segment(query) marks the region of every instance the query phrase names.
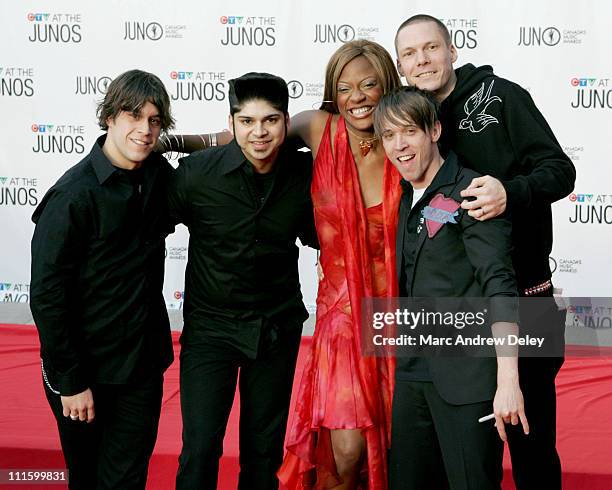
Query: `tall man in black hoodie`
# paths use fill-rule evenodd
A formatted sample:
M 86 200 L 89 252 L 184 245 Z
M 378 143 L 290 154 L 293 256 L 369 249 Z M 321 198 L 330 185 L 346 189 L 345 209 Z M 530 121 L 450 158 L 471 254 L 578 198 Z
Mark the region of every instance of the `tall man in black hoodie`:
M 433 92 L 441 106 L 441 122 L 444 129 L 440 142 L 443 156 L 452 149 L 466 165 L 481 173 L 461 194 L 464 199 L 462 206 L 477 220 L 486 220 L 507 212 L 513 221 L 513 263 L 521 296 L 536 296 L 553 297 L 549 257 L 552 247 L 552 225 L 551 204 L 569 194 L 574 187 L 575 169 L 569 158 L 564 154 L 552 131 L 526 90 L 514 83 L 494 75 L 491 66 L 476 67 L 468 63 L 454 71 L 453 64 L 458 58 L 447 28 L 437 19 L 428 15 L 415 15 L 401 24 L 395 38 L 398 69 L 408 84 Z M 561 465 L 556 449 L 556 397 L 554 379 L 562 363 L 563 358 L 521 358 L 519 362 L 520 380 L 531 430 L 529 436 L 514 427 L 509 428 L 508 435 L 515 482 L 518 489 L 561 488 Z M 550 322 L 562 336 L 563 325 L 551 301 Z

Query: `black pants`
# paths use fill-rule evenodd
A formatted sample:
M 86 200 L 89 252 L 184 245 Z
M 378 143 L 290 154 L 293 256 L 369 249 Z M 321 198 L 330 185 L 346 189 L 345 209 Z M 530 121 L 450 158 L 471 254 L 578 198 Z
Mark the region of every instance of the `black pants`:
M 556 395 L 555 378 L 564 361 L 564 357 L 519 357 L 519 378 L 525 404 L 525 410 L 531 431 L 526 437 L 522 432 L 520 424 L 516 426 L 506 425 L 514 479 L 517 490 L 561 490 L 561 463 L 556 447 Z M 565 312 L 557 310 L 550 292 L 547 292 L 548 298 L 542 296 L 541 300 L 546 311 L 543 315 L 535 318 L 521 318 L 521 328 L 528 329 L 535 334 L 539 331 L 544 331 L 548 340 L 564 345 Z
M 177 490 L 217 489 L 218 469 L 226 427 L 234 396 L 239 372 L 240 410 L 239 444 L 240 456 L 239 489 L 258 490 L 278 489 L 278 481 L 275 474 L 282 461 L 284 439 L 295 367 L 301 336 L 301 328 L 293 328 L 286 331 L 281 331 L 273 342 L 261 342 L 256 360 L 248 359 L 239 352 L 213 346 L 205 340 L 183 335 L 180 359 L 180 383 L 183 429 L 183 443 L 176 483 Z
M 492 412 L 492 401 L 463 405 L 450 405 L 442 399 L 431 382 L 396 381 L 393 403 L 391 445 L 389 463 L 390 490 L 436 490 L 449 488 L 453 490 L 484 490 L 501 488 L 502 472 L 503 445 L 492 422 L 478 423 L 479 418 Z
M 140 382 L 126 385 L 96 385 L 91 387 L 93 395 L 95 415 L 94 421 L 90 423 L 75 421 L 63 416 L 60 395 L 53 393 L 45 382 L 46 395 L 57 422 L 63 452 L 69 475 L 69 490 L 100 490 L 113 489 L 128 490 L 145 489 L 149 462 L 156 440 L 161 407 L 163 379 L 162 373 L 157 373 Z M 49 384 L 54 388 L 52 376 L 48 374 Z
M 519 358 L 519 377 L 525 403 L 525 410 L 530 429 L 529 435 L 525 436 L 522 431 L 520 424 L 516 426 L 506 425 L 514 479 L 517 490 L 539 490 L 545 488 L 549 490 L 561 490 L 561 465 L 559 456 L 556 449 L 556 399 L 555 378 L 563 362 L 563 358 Z

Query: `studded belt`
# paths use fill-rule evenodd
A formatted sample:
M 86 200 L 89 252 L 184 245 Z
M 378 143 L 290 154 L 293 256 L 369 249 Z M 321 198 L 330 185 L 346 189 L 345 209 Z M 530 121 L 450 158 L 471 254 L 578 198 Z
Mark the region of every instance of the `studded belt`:
M 542 293 L 552 288 L 552 283 L 550 279 L 548 280 L 535 286 L 528 288 L 523 291 L 524 296 L 530 296 Z

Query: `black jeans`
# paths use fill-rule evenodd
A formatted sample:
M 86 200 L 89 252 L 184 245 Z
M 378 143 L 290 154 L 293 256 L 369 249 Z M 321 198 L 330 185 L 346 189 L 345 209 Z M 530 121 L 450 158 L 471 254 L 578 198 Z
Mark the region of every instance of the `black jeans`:
M 529 436 L 524 435 L 520 424 L 516 426 L 506 425 L 509 449 L 511 455 L 513 476 L 517 490 L 561 490 L 562 473 L 560 460 L 556 447 L 556 393 L 555 378 L 564 361 L 564 357 L 520 357 L 518 362 L 520 383 L 525 403 L 525 411 L 530 428 Z M 565 311 L 558 311 L 550 291 L 543 294 L 542 302 L 548 305 L 545 314 L 537 318 L 521 318 L 521 325 L 530 322 L 536 324 L 525 326 L 532 332 L 545 331 L 548 339 L 560 345 L 564 345 L 565 319 Z
M 94 401 L 95 419 L 90 423 L 76 421 L 64 416 L 60 396 L 52 391 L 48 385 L 43 381 L 47 398 L 57 422 L 63 452 L 69 475 L 69 490 L 100 490 L 113 489 L 130 490 L 145 489 L 149 462 L 156 440 L 161 408 L 163 380 L 163 375 L 158 372 L 137 383 L 122 385 L 95 385 L 91 387 Z M 54 389 L 52 373 L 47 373 L 49 385 Z
M 291 328 L 286 330 L 279 330 L 274 339 L 261 342 L 256 359 L 249 359 L 238 351 L 226 346 L 222 347 L 213 345 L 208 341 L 195 335 L 184 334 L 181 340 L 182 346 L 180 358 L 180 384 L 183 427 L 183 448 L 180 456 L 176 484 L 177 490 L 217 489 L 218 470 L 226 427 L 232 405 L 239 373 L 240 409 L 239 445 L 240 453 L 239 489 L 258 490 L 278 489 L 278 481 L 275 474 L 282 462 L 283 446 L 296 361 L 301 337 L 301 328 Z

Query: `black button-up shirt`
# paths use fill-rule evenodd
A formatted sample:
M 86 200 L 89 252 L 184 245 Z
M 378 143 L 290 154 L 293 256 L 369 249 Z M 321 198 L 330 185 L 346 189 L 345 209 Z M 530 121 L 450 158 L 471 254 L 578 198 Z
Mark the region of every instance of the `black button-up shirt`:
M 272 170 L 271 183 L 257 183 L 252 166 L 233 140 L 229 145 L 198 152 L 182 160 L 171 181 L 169 197 L 171 215 L 175 222 L 182 222 L 188 227 L 190 234 L 185 284 L 184 335 L 205 336 L 207 343 L 237 349 L 252 359 L 256 356 L 261 333 L 270 325 L 283 328 L 300 326 L 308 316 L 303 304 L 299 281 L 297 237 L 305 245 L 317 246 L 310 190 L 312 171 L 311 155 L 286 146 L 282 147 Z
M 94 145 L 89 155 L 65 173 L 47 193 L 32 216 L 36 226 L 32 241 L 31 309 L 40 334 L 41 352 L 46 372 L 63 396 L 78 393 L 95 383 L 127 383 L 152 368 L 165 369 L 172 361 L 172 346 L 168 318 L 162 293 L 164 269 L 164 241 L 167 224 L 166 186 L 172 168 L 162 156 L 152 155 L 144 162 L 138 179 L 133 179 L 130 172 L 114 167 L 101 150 L 106 137 L 102 135 Z

